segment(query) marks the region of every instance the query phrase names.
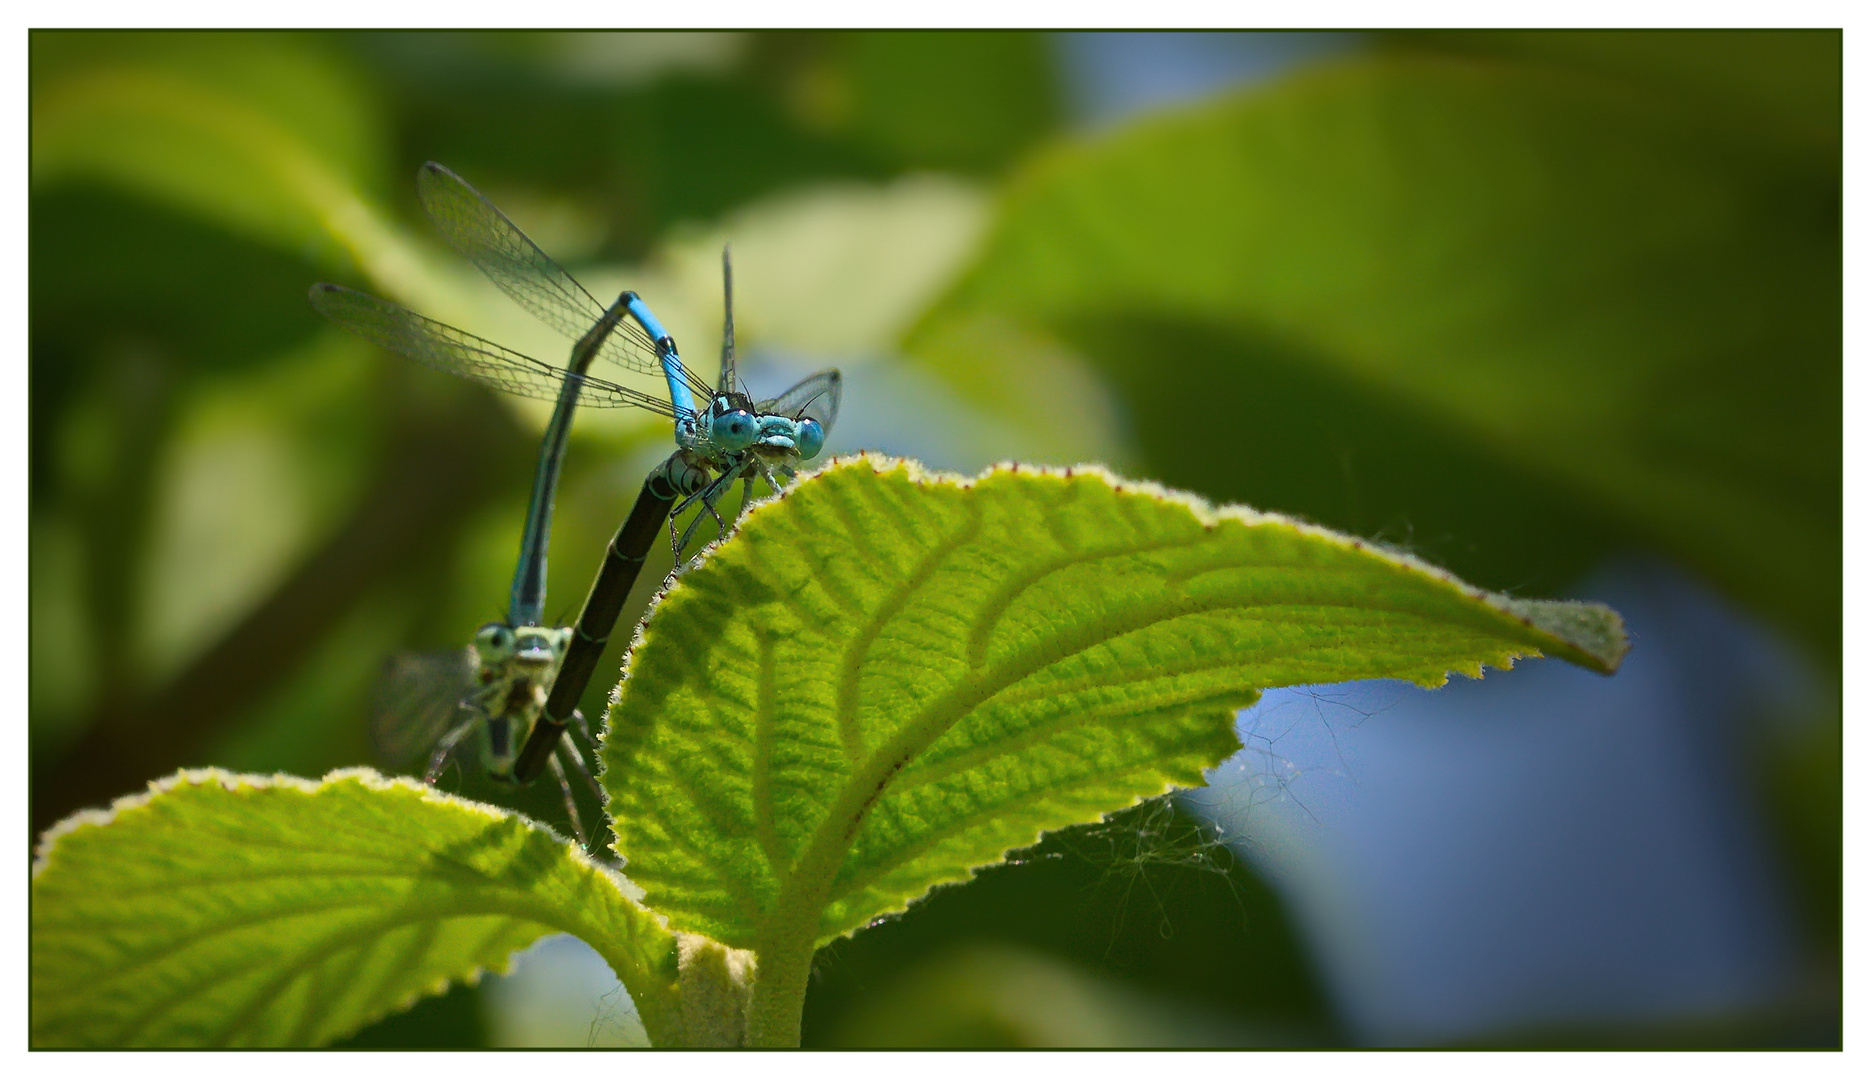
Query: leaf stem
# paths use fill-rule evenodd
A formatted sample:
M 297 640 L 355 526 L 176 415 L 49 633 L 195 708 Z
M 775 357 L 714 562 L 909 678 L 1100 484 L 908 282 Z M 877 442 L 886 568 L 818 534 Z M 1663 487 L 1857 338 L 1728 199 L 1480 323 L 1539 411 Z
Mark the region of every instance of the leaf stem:
M 758 965 L 748 1009 L 747 1045 L 751 1047 L 799 1047 L 803 1009 L 815 943 L 817 919 L 785 919 L 787 925 L 771 927 L 757 947 Z

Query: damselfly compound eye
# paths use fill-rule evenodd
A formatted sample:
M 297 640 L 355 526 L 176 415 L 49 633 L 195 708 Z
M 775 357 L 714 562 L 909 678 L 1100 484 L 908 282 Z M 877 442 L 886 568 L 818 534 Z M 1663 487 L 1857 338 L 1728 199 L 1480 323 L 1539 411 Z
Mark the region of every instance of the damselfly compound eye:
M 476 633 L 474 644 L 484 659 L 508 655 L 513 651 L 516 638 L 513 630 L 503 623 L 490 623 L 482 626 Z
M 748 411 L 737 409 L 714 416 L 711 425 L 711 437 L 716 444 L 729 451 L 741 450 L 752 444 L 756 436 L 756 425 L 754 417 Z
M 817 421 L 808 417 L 800 420 L 797 425 L 796 446 L 801 457 L 805 459 L 815 458 L 823 447 L 824 439 L 824 430 Z

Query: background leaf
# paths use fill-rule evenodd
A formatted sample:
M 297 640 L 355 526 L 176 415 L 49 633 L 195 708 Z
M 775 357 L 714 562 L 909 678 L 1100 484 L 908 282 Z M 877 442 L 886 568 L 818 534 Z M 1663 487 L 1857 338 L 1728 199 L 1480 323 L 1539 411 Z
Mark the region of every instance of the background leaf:
M 829 944 L 816 955 L 803 1024 L 803 1046 L 879 1045 L 884 1041 L 871 1025 L 894 1026 L 893 1046 L 1043 1046 L 1060 1025 L 1087 1024 L 1083 1002 L 1048 998 L 1020 1008 L 997 995 L 994 1008 L 980 1009 L 981 985 L 922 978 L 965 950 L 1037 951 L 1067 970 L 1103 977 L 1166 1009 L 1186 1013 L 1186 1020 L 1160 1029 L 1161 1045 L 1322 1045 L 1337 1041 L 1330 1005 L 1314 967 L 1294 936 L 1291 915 L 1279 895 L 1233 854 L 1216 828 L 1184 814 L 1180 798 L 1152 799 L 1095 824 L 1049 833 L 1039 844 L 977 874 L 965 887 L 935 889 L 906 913 Z M 949 1024 L 949 1018 L 983 1015 L 988 1023 Z M 1215 1015 L 1231 1018 L 1232 1025 L 1205 1023 Z
M 1740 33 L 1724 30 L 1667 30 L 1663 31 L 1590 31 L 1411 33 L 1391 35 L 1385 44 L 1399 51 L 1487 56 L 1512 62 L 1532 60 L 1615 77 L 1677 95 L 1686 102 L 1700 101 L 1717 122 L 1740 129 L 1755 127 L 1759 136 L 1810 142 L 1820 152 L 1838 143 L 1841 114 L 1841 35 L 1835 30 Z
M 644 626 L 604 740 L 605 782 L 631 874 L 672 924 L 744 948 L 770 948 L 775 927 L 804 921 L 821 944 L 1054 830 L 1184 785 L 1239 748 L 1232 719 L 1262 688 L 1360 677 L 1408 679 L 1427 686 L 1544 651 L 1609 673 L 1625 649 L 1617 615 L 1597 605 L 1519 602 L 1489 596 L 1415 560 L 1376 551 L 1364 542 L 1239 508 L 1217 511 L 1154 486 L 1120 482 L 1100 470 L 1038 473 L 1001 468 L 970 481 L 926 473 L 909 463 L 865 456 L 832 464 L 751 515 L 734 540 L 683 576 Z
M 1617 544 L 1637 540 L 1669 550 L 1817 643 L 1834 637 L 1839 609 L 1839 244 L 1836 158 L 1804 137 L 1767 137 L 1759 124 L 1721 125 L 1704 109 L 1599 72 L 1446 56 L 1401 56 L 1324 67 L 1259 92 L 1135 126 L 1117 137 L 1053 151 L 1017 176 L 980 259 L 911 341 L 937 365 L 1018 373 L 1034 339 L 1067 342 L 1124 387 L 1151 472 L 1172 484 L 1304 515 L 1357 532 L 1390 531 L 1480 581 L 1552 590 Z
M 504 969 L 513 953 L 553 930 L 573 932 L 598 947 L 631 990 L 648 1031 L 672 1032 L 676 939 L 622 892 L 619 881 L 558 837 L 511 813 L 438 793 L 410 780 L 385 780 L 367 769 L 339 771 L 318 782 L 236 775 L 210 769 L 185 772 L 117 802 L 111 811 L 81 813 L 47 834 L 34 867 L 31 941 L 32 1042 L 36 1046 L 303 1046 L 324 1044 L 456 980 L 475 981 L 483 969 Z
M 986 1048 L 1203 1047 L 1251 1045 L 1254 1035 L 1178 1002 L 1151 999 L 1117 983 L 1107 982 L 1042 953 L 1001 945 L 974 944 L 930 959 L 908 971 L 853 1010 L 839 1034 L 839 1046 L 887 1048 L 922 1047 Z
M 374 126 L 359 91 L 341 67 L 302 35 L 177 33 L 157 43 L 141 34 L 51 35 L 36 39 L 32 159 L 35 184 L 84 175 L 110 180 L 291 251 L 318 251 L 329 259 L 334 238 L 358 252 L 380 245 L 382 226 L 353 194 L 357 184 L 375 179 Z

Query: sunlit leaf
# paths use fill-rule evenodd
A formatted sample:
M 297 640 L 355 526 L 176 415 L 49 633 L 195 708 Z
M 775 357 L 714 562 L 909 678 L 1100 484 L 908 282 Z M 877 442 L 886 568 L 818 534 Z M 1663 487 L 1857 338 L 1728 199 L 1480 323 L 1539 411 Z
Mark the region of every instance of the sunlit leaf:
M 511 955 L 548 932 L 569 931 L 595 945 L 625 983 L 652 1035 L 671 1031 L 677 944 L 659 921 L 624 895 L 617 879 L 554 834 L 508 812 L 358 769 L 332 773 L 321 782 L 239 775 L 212 770 L 182 772 L 102 812 L 82 812 L 47 833 L 33 871 L 31 941 L 32 1042 L 38 1046 L 308 1046 L 330 1042 L 451 983 L 508 967 Z
M 764 349 L 787 349 L 843 357 L 888 350 L 969 258 L 985 227 L 989 200 L 980 188 L 946 177 L 913 174 L 887 185 L 827 184 L 798 189 L 742 207 L 716 229 L 684 231 L 664 249 L 657 263 L 669 267 L 678 302 L 701 307 L 700 325 L 718 331 L 721 297 L 720 253 L 724 244 L 733 245 L 737 328 Z M 708 341 L 709 334 L 677 340 Z
M 1264 688 L 1382 676 L 1431 685 L 1542 652 L 1609 673 L 1626 648 L 1618 615 L 1597 604 L 1519 601 L 1479 591 L 1426 564 L 1311 526 L 1241 508 L 1218 509 L 1153 485 L 1120 481 L 1098 468 L 1049 472 L 1002 468 L 972 480 L 929 473 L 906 461 L 868 456 L 837 462 L 754 512 L 733 540 L 681 577 L 653 613 L 633 654 L 602 752 L 621 851 L 650 903 L 673 923 L 739 947 L 767 947 L 798 926 L 819 943 L 850 931 L 1050 830 L 1089 820 L 1170 788 L 1199 784 L 1203 772 L 1239 748 L 1232 717 Z

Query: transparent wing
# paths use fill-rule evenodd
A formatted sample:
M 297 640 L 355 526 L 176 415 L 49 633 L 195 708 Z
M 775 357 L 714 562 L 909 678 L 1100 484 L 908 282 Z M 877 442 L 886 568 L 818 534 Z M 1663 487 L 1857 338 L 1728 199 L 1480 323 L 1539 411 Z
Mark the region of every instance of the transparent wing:
M 775 398 L 755 404 L 755 412 L 782 414 L 796 418 L 808 416 L 818 421 L 822 428 L 829 433 L 837 416 L 841 391 L 841 374 L 835 369 L 828 369 L 809 376 Z
M 419 196 L 433 224 L 452 248 L 474 263 L 497 287 L 541 320 L 576 341 L 604 315 L 607 308 L 535 244 L 496 207 L 458 175 L 436 162 L 427 162 L 418 172 Z M 653 342 L 641 326 L 627 319 L 599 348 L 598 356 L 632 371 L 661 377 L 665 374 Z M 704 399 L 712 395 L 706 383 L 684 369 L 683 378 Z
M 472 686 L 473 669 L 468 648 L 443 651 L 394 655 L 387 660 L 370 702 L 370 729 L 374 748 L 384 764 L 398 769 L 420 764 L 449 729 L 468 717 L 460 704 Z
M 335 324 L 376 345 L 401 354 L 421 364 L 518 396 L 556 401 L 568 375 L 565 370 L 413 312 L 394 303 L 338 285 L 319 283 L 308 294 L 313 308 Z M 581 376 L 580 405 L 602 407 L 638 407 L 673 418 L 676 409 L 660 397 L 590 376 Z

